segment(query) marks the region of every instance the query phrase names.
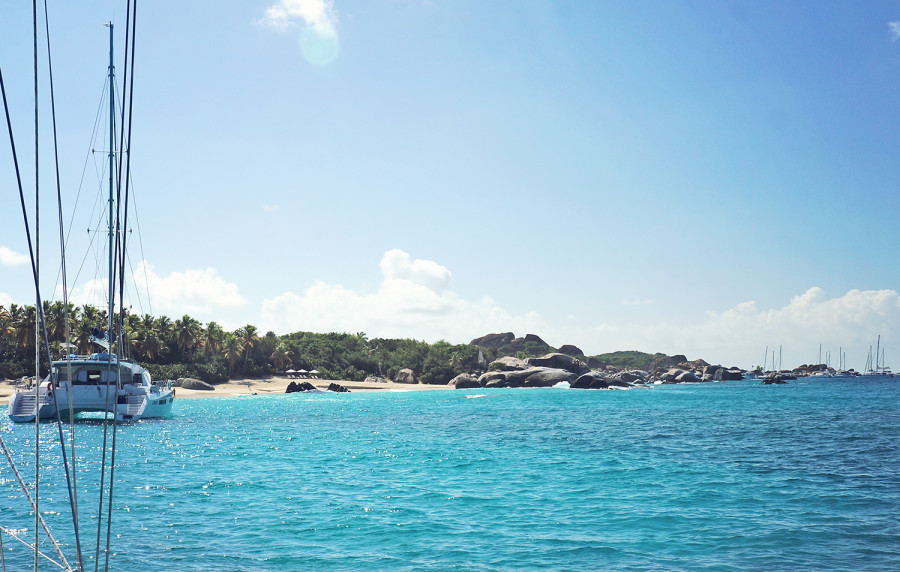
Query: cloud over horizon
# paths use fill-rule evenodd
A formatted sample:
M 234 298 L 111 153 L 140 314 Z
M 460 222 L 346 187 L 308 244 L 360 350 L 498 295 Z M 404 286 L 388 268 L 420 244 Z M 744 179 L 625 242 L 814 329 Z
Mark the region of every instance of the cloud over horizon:
M 541 331 L 549 327 L 535 312 L 513 317 L 487 296 L 475 301 L 466 300 L 448 289 L 451 275 L 448 269 L 431 260 L 413 259 L 404 251 L 396 249 L 385 252 L 380 265 L 384 280 L 378 290 L 371 293 L 357 292 L 341 285 L 329 285 L 318 280 L 302 294 L 288 292 L 262 302 L 262 329 L 285 333 L 293 331 L 366 331 L 371 337 L 401 337 L 436 341 L 440 339 L 467 341 L 484 333 L 506 328 L 522 331 Z
M 534 312 L 513 316 L 487 295 L 476 301 L 464 299 L 450 289 L 451 270 L 431 260 L 412 259 L 405 251 L 394 249 L 385 253 L 380 263 L 383 280 L 377 291 L 368 293 L 317 281 L 303 293 L 288 292 L 262 302 L 262 328 L 284 333 L 295 331 L 365 331 L 372 337 L 409 337 L 432 342 L 442 339 L 461 344 L 486 333 L 511 331 L 519 335 L 535 333 L 552 345 L 573 343 L 590 355 L 623 350 L 684 354 L 690 359 L 700 358 L 748 368 L 762 363 L 766 346 L 771 352 L 782 346 L 785 367 L 816 361 L 819 344 L 833 355 L 832 363 L 837 366 L 839 350 L 847 353 L 848 367 L 863 368 L 868 347 L 878 335 L 892 347 L 900 343 L 900 294 L 894 290 L 852 290 L 843 295 L 830 298 L 817 286 L 793 297 L 781 308 L 759 308 L 755 301 L 743 301 L 724 311 L 705 313 L 692 323 L 671 323 L 665 322 L 574 324 L 569 320 L 548 319 Z
M 190 269 L 180 272 L 173 272 L 166 276 L 159 276 L 148 261 L 141 261 L 137 265 L 126 289 L 125 305 L 137 313 L 151 313 L 157 316 L 162 315 L 178 316 L 190 313 L 194 318 L 222 321 L 215 313 L 219 310 L 244 306 L 248 301 L 239 294 L 237 284 L 224 280 L 213 267 L 201 270 Z M 107 296 L 107 279 L 95 278 L 73 287 L 69 293 L 69 301 L 77 305 L 86 304 L 105 308 Z M 57 288 L 56 299 L 62 299 L 62 292 Z
M 187 270 L 183 272 L 173 272 L 164 277 L 157 275 L 149 263 L 143 260 L 134 270 L 136 288 L 146 297 L 148 290 L 151 294 L 154 310 L 172 314 L 195 313 L 210 314 L 214 309 L 244 306 L 247 301 L 239 294 L 237 284 L 224 280 L 213 267 L 201 270 Z

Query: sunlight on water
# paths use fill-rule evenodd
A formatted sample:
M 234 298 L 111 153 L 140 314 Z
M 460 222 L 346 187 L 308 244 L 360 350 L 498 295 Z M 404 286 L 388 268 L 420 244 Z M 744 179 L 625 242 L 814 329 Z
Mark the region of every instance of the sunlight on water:
M 797 381 L 785 386 L 761 386 L 756 382 L 663 386 L 628 392 L 545 389 L 460 390 L 371 394 L 295 394 L 180 400 L 172 420 L 137 422 L 119 428 L 114 515 L 115 569 L 246 570 L 465 569 L 494 570 L 545 569 L 897 569 L 900 565 L 900 477 L 895 466 L 900 454 L 900 403 L 895 382 L 849 381 Z M 43 425 L 42 512 L 69 552 L 74 544 L 54 425 Z M 97 478 L 102 425 L 84 422 L 78 426 L 78 484 L 85 535 L 96 535 Z M 3 526 L 29 530 L 34 521 L 15 482 L 3 471 Z M 34 427 L 3 422 L 0 431 L 26 475 Z M 27 548 L 4 542 L 7 567 L 29 566 Z

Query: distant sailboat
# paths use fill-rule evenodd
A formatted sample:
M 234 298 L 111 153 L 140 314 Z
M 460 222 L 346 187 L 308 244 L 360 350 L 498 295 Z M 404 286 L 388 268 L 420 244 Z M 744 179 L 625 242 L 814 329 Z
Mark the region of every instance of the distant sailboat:
M 894 377 L 894 375 L 889 367 L 885 365 L 884 356 L 884 348 L 881 347 L 881 336 L 879 333 L 878 340 L 875 344 L 875 353 L 872 355 L 872 346 L 869 346 L 869 355 L 866 359 L 866 366 L 864 370 L 864 375 L 879 375 L 891 377 Z
M 875 351 L 873 356 L 871 345 L 870 347 L 866 365 L 864 371 L 864 375 L 893 377 L 893 373 L 889 367 L 885 365 L 884 348 L 881 348 L 880 343 L 880 335 L 878 335 Z

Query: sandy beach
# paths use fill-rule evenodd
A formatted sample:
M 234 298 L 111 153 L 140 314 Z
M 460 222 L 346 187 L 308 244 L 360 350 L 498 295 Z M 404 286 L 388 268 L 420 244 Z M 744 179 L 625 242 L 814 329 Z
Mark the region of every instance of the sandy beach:
M 228 383 L 215 385 L 213 391 L 191 390 L 176 387 L 176 398 L 204 398 L 227 397 L 242 395 L 284 394 L 287 387 L 291 382 L 299 382 L 307 381 L 320 390 L 326 390 L 331 383 L 336 383 L 354 392 L 411 391 L 453 389 L 452 386 L 440 385 L 389 383 L 378 383 L 359 381 L 329 380 L 317 379 L 294 379 L 285 377 L 274 376 L 260 379 L 232 380 Z M 0 384 L 0 405 L 7 404 L 14 390 L 14 380 L 2 380 Z

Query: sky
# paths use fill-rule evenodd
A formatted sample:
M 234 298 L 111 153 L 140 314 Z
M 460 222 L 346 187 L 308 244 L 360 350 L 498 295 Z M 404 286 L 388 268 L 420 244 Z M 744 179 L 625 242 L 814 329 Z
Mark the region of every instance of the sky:
M 620 350 L 658 352 L 749 368 L 780 350 L 784 368 L 821 361 L 862 369 L 879 334 L 888 364 L 900 369 L 900 160 L 900 3 L 893 1 L 684 1 L 254 0 L 239 3 L 157 1 L 138 3 L 132 162 L 135 228 L 128 238 L 131 311 L 218 322 L 229 330 L 251 322 L 265 332 L 333 331 L 462 343 L 491 332 L 535 333 L 552 345 L 574 344 L 590 355 Z M 103 99 L 108 53 L 108 20 L 115 24 L 117 75 L 122 73 L 125 3 L 102 0 L 89 4 L 51 1 L 49 16 L 70 300 L 102 305 L 102 219 L 104 156 Z M 60 299 L 59 234 L 47 79 L 40 82 L 40 230 L 34 231 L 35 157 L 31 5 L 0 5 L 0 56 L 32 231 L 40 239 L 42 295 Z M 5 141 L 0 156 L 0 305 L 34 303 L 35 293 L 11 153 Z M 46 76 L 46 39 L 41 35 L 41 73 Z

